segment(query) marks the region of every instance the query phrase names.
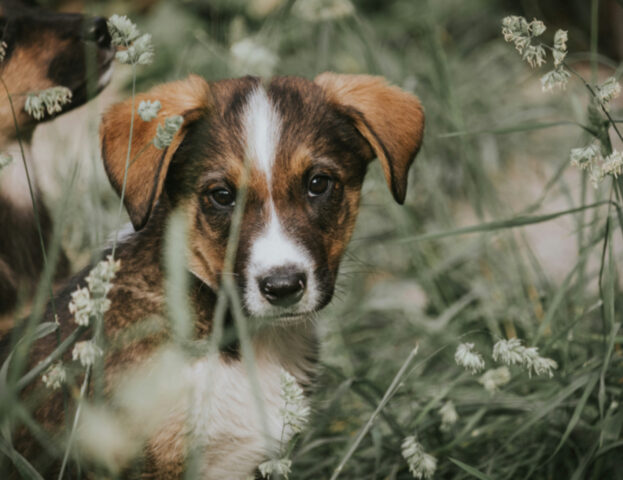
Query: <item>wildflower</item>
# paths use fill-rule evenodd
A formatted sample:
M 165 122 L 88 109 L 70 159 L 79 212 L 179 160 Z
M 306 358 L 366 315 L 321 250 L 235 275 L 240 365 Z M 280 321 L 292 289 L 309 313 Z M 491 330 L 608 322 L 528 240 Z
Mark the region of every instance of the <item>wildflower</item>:
M 61 362 L 57 362 L 49 367 L 46 372 L 42 377 L 42 379 L 47 388 L 58 389 L 66 380 L 66 371 Z
M 140 36 L 140 32 L 134 23 L 125 16 L 121 16 L 114 14 L 108 19 L 107 24 L 109 32 L 111 36 L 111 42 L 113 46 L 128 46 Z
M 137 64 L 144 65 L 152 63 L 154 55 L 154 49 L 151 40 L 151 34 L 143 34 L 124 50 L 118 51 L 116 52 L 115 57 L 120 63 L 129 64 Z
M 126 49 L 117 51 L 115 57 L 120 63 L 129 64 L 148 64 L 152 62 L 154 53 L 153 46 L 151 42 L 151 35 L 147 34 L 141 34 L 135 24 L 125 16 L 114 15 L 109 18 L 107 23 L 111 38 L 112 46 L 123 47 Z
M 253 73 L 266 77 L 271 76 L 279 60 L 278 56 L 269 49 L 258 42 L 253 38 L 247 37 L 233 44 L 230 49 L 235 64 L 240 73 Z
M 493 393 L 497 391 L 501 386 L 506 385 L 510 381 L 511 377 L 509 369 L 505 366 L 495 369 L 487 370 L 478 380 L 488 392 Z
M 523 53 L 522 58 L 527 61 L 529 65 L 533 68 L 542 66 L 546 61 L 546 54 L 545 49 L 541 46 L 535 46 L 531 45 L 526 47 Z
M 90 272 L 86 279 L 91 295 L 95 297 L 103 297 L 107 295 L 112 287 L 112 281 L 120 266 L 120 260 L 115 261 L 110 254 L 106 259 L 99 262 Z
M 568 39 L 568 32 L 560 29 L 556 31 L 554 38 L 554 48 L 557 50 L 562 51 L 566 51 L 567 47 L 566 43 Z
M 0 170 L 1 170 L 11 164 L 13 160 L 12 156 L 9 154 L 4 153 L 0 153 Z
M 281 395 L 284 405 L 281 411 L 285 425 L 288 425 L 294 432 L 298 432 L 302 431 L 308 420 L 310 409 L 306 404 L 302 388 L 298 384 L 293 376 L 289 372 L 282 370 L 280 379 L 281 387 Z
M 503 26 L 502 31 L 504 38 L 506 42 L 513 42 L 519 37 L 524 37 L 528 35 L 529 31 L 529 25 L 525 18 L 518 16 L 506 16 L 502 21 Z
M 567 70 L 561 66 L 547 73 L 541 78 L 542 90 L 546 92 L 552 91 L 556 89 L 565 90 L 570 74 Z
M 62 106 L 70 102 L 72 98 L 72 93 L 70 89 L 60 86 L 56 86 L 34 93 L 29 93 L 26 99 L 24 110 L 37 120 L 42 119 L 46 112 L 50 115 L 62 111 Z
M 267 461 L 259 465 L 258 468 L 263 478 L 267 478 L 273 474 L 277 475 L 282 476 L 287 480 L 291 469 L 291 460 L 285 458 L 280 459 L 275 459 Z
M 482 356 L 477 352 L 472 351 L 474 347 L 474 343 L 463 343 L 458 346 L 454 357 L 457 364 L 465 368 L 474 374 L 484 369 L 485 365 Z
M 103 352 L 91 339 L 90 341 L 83 341 L 76 343 L 74 347 L 72 352 L 72 356 L 73 360 L 79 360 L 82 365 L 86 367 L 92 365 L 95 361 L 97 357 L 101 356 Z
M 602 175 L 612 174 L 616 179 L 623 171 L 623 154 L 615 149 L 612 153 L 605 158 L 601 168 Z
M 592 143 L 586 147 L 580 148 L 575 148 L 571 150 L 570 158 L 571 164 L 584 170 L 590 170 L 601 158 L 601 147 L 596 143 Z
M 524 359 L 523 352 L 526 348 L 521 345 L 521 340 L 515 338 L 508 340 L 499 340 L 494 346 L 492 355 L 494 360 L 509 365 L 522 364 Z
M 70 294 L 72 299 L 68 305 L 70 313 L 74 315 L 75 322 L 79 325 L 88 327 L 92 310 L 92 304 L 90 294 L 88 288 L 79 288 Z
M 161 123 L 157 127 L 157 134 L 153 141 L 154 146 L 159 149 L 163 149 L 171 144 L 174 136 L 181 127 L 184 120 L 182 116 L 177 115 L 165 118 L 164 127 Z
M 537 347 L 526 347 L 521 344 L 521 340 L 515 338 L 508 340 L 500 340 L 494 345 L 493 352 L 493 359 L 509 365 L 515 364 L 522 365 L 528 372 L 531 377 L 533 370 L 536 375 L 548 374 L 550 378 L 553 376 L 552 370 L 557 368 L 557 364 L 554 360 L 539 356 Z
M 567 31 L 561 30 L 557 30 L 554 37 L 554 46 L 552 52 L 554 60 L 554 66 L 557 68 L 562 65 L 567 53 L 567 47 L 566 43 L 568 38 Z
M 603 180 L 605 176 L 599 164 L 591 169 L 589 175 L 589 179 L 591 182 L 594 188 L 598 188 L 599 185 Z
M 613 99 L 618 97 L 620 95 L 621 89 L 620 85 L 614 77 L 609 77 L 603 84 L 597 86 L 596 90 L 597 100 L 606 108 L 608 107 L 608 103 Z
M 442 421 L 440 429 L 443 431 L 449 431 L 453 425 L 457 422 L 458 418 L 458 414 L 452 401 L 448 400 L 440 409 L 439 412 Z
M 402 443 L 402 454 L 408 465 L 410 473 L 417 479 L 428 479 L 432 477 L 436 469 L 437 459 L 431 455 L 424 452 L 422 445 L 417 440 L 415 436 L 407 436 Z
M 6 55 L 7 43 L 4 41 L 0 41 L 0 63 L 3 62 Z
M 335 20 L 354 15 L 355 9 L 350 0 L 297 0 L 293 7 L 293 13 L 300 18 L 307 21 L 315 22 Z
M 543 22 L 539 20 L 533 19 L 533 20 L 529 25 L 529 29 L 531 36 L 535 37 L 541 35 L 545 32 L 546 28 L 546 27 Z
M 161 104 L 159 100 L 153 101 L 148 100 L 144 101 L 140 101 L 137 111 L 142 120 L 148 122 L 156 118 L 158 113 L 161 108 Z
M 540 45 L 532 45 L 532 39 L 541 35 L 546 29 L 545 25 L 540 21 L 535 19 L 531 22 L 527 22 L 526 18 L 515 16 L 504 17 L 502 22 L 503 26 L 502 31 L 505 41 L 514 43 L 516 49 L 528 63 L 533 68 L 537 66 L 539 67 L 545 63 L 546 55 L 545 49 Z

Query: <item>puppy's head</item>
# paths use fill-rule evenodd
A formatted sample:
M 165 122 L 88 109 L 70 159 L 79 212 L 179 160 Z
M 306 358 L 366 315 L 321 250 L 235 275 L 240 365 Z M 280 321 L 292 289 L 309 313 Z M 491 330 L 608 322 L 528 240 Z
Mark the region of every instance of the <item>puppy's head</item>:
M 135 115 L 132 144 L 131 163 L 127 176 L 125 204 L 136 230 L 144 227 L 160 198 L 167 197 L 167 203 L 187 211 L 190 227 L 190 266 L 193 273 L 214 289 L 219 283 L 238 190 L 244 185 L 247 191 L 234 271 L 246 311 L 252 316 L 291 317 L 315 311 L 326 305 L 332 298 L 339 262 L 353 230 L 364 176 L 369 162 L 378 157 L 395 200 L 402 204 L 406 194 L 408 170 L 421 144 L 424 119 L 419 101 L 413 96 L 387 84 L 381 77 L 324 73 L 312 81 L 294 77 L 275 78 L 268 85 L 253 77 L 209 83 L 194 75 L 184 81 L 159 86 L 134 100 L 159 100 L 163 106 L 156 120 L 145 122 Z M 131 99 L 108 110 L 101 129 L 103 157 L 111 182 L 119 192 L 123 185 L 132 103 Z M 170 146 L 164 152 L 149 144 L 163 118 L 177 113 L 186 120 Z
M 56 86 L 65 86 L 73 92 L 72 101 L 63 107 L 63 112 L 84 104 L 89 97 L 101 91 L 109 82 L 114 54 L 105 18 L 93 18 L 78 14 L 55 13 L 13 0 L 0 0 L 0 40 L 6 44 L 5 58 L 0 64 L 0 73 L 12 97 L 21 127 L 27 128 L 36 122 L 23 111 L 25 94 Z M 0 88 L 1 126 L 8 136 L 13 127 L 12 120 L 4 88 Z

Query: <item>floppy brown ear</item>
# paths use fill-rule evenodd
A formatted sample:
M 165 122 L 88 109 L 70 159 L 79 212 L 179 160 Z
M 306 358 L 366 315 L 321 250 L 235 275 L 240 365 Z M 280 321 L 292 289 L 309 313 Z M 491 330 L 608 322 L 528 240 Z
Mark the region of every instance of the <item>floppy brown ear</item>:
M 206 81 L 199 77 L 193 75 L 184 80 L 160 85 L 143 94 L 136 95 L 134 102 L 135 111 L 130 156 L 130 164 L 127 175 L 124 203 L 134 227 L 137 231 L 145 225 L 161 193 L 169 165 L 187 130 L 188 125 L 198 118 L 209 107 L 210 99 L 209 87 Z M 104 115 L 100 131 L 104 165 L 109 178 L 117 193 L 121 194 L 125 174 L 132 113 L 132 98 L 111 107 Z M 156 135 L 158 124 L 164 124 L 165 118 L 179 114 L 184 117 L 184 123 L 175 135 L 171 144 L 163 149 L 159 149 L 150 143 Z M 137 113 L 138 105 L 143 100 L 160 101 L 161 107 L 156 118 L 148 122 L 142 120 Z
M 421 145 L 424 127 L 424 113 L 417 97 L 389 84 L 383 77 L 363 75 L 338 74 L 327 72 L 316 77 L 315 83 L 322 87 L 329 100 L 340 108 L 354 120 L 355 126 L 361 134 L 368 142 L 381 163 L 388 184 L 396 201 L 402 205 L 406 197 L 408 171 Z

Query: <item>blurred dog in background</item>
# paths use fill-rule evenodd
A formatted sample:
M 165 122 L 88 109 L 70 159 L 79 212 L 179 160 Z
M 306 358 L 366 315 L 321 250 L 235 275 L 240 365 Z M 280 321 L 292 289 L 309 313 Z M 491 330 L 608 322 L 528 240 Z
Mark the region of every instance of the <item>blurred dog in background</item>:
M 81 105 L 101 91 L 110 81 L 114 55 L 105 18 L 75 14 L 57 13 L 13 0 L 0 1 L 0 40 L 3 44 L 5 53 L 0 66 L 0 153 L 11 155 L 13 162 L 0 172 L 0 284 L 0 314 L 11 313 L 20 299 L 27 300 L 44 268 L 44 248 L 48 246 L 53 230 L 50 212 L 43 203 L 37 180 L 37 163 L 46 162 L 45 158 L 31 159 L 30 143 L 34 130 L 38 124 Z M 61 112 L 47 113 L 37 121 L 24 110 L 27 94 L 54 87 L 63 86 L 72 91 L 71 102 L 63 106 Z M 56 279 L 69 275 L 69 261 L 62 251 L 56 269 Z

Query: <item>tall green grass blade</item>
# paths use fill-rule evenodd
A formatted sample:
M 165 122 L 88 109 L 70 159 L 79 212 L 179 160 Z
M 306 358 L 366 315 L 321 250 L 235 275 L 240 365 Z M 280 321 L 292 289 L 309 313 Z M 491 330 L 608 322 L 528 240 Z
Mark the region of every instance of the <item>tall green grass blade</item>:
M 385 407 L 396 392 L 400 386 L 400 382 L 418 351 L 419 347 L 417 345 L 410 353 L 398 371 L 377 407 L 357 436 L 353 441 L 338 465 L 334 470 L 330 480 L 334 480 L 338 478 L 345 465 L 355 452 L 361 442 L 376 420 L 379 414 Z
M 533 122 L 517 125 L 497 128 L 452 132 L 438 135 L 439 138 L 450 138 L 466 136 L 473 136 L 485 134 L 490 134 L 501 135 L 515 133 L 527 132 L 546 129 L 561 126 L 574 126 L 579 127 L 590 132 L 587 127 L 579 123 L 571 121 L 557 121 L 555 122 Z
M 587 385 L 579 401 L 576 406 L 565 431 L 551 457 L 552 458 L 558 453 L 567 440 L 579 421 L 590 395 L 593 391 L 599 379 L 599 376 L 593 375 Z
M 553 220 L 557 218 L 610 204 L 610 201 L 601 201 L 588 205 L 564 210 L 548 214 L 532 216 L 520 216 L 505 220 L 494 221 L 466 227 L 459 228 L 441 232 L 434 232 L 420 235 L 389 239 L 398 243 L 406 243 L 427 241 L 468 234 L 493 232 L 504 229 L 514 228 L 546 222 Z
M 493 480 L 492 478 L 486 475 L 475 468 L 468 465 L 456 459 L 449 457 L 448 459 L 453 463 L 472 476 L 481 480 Z

